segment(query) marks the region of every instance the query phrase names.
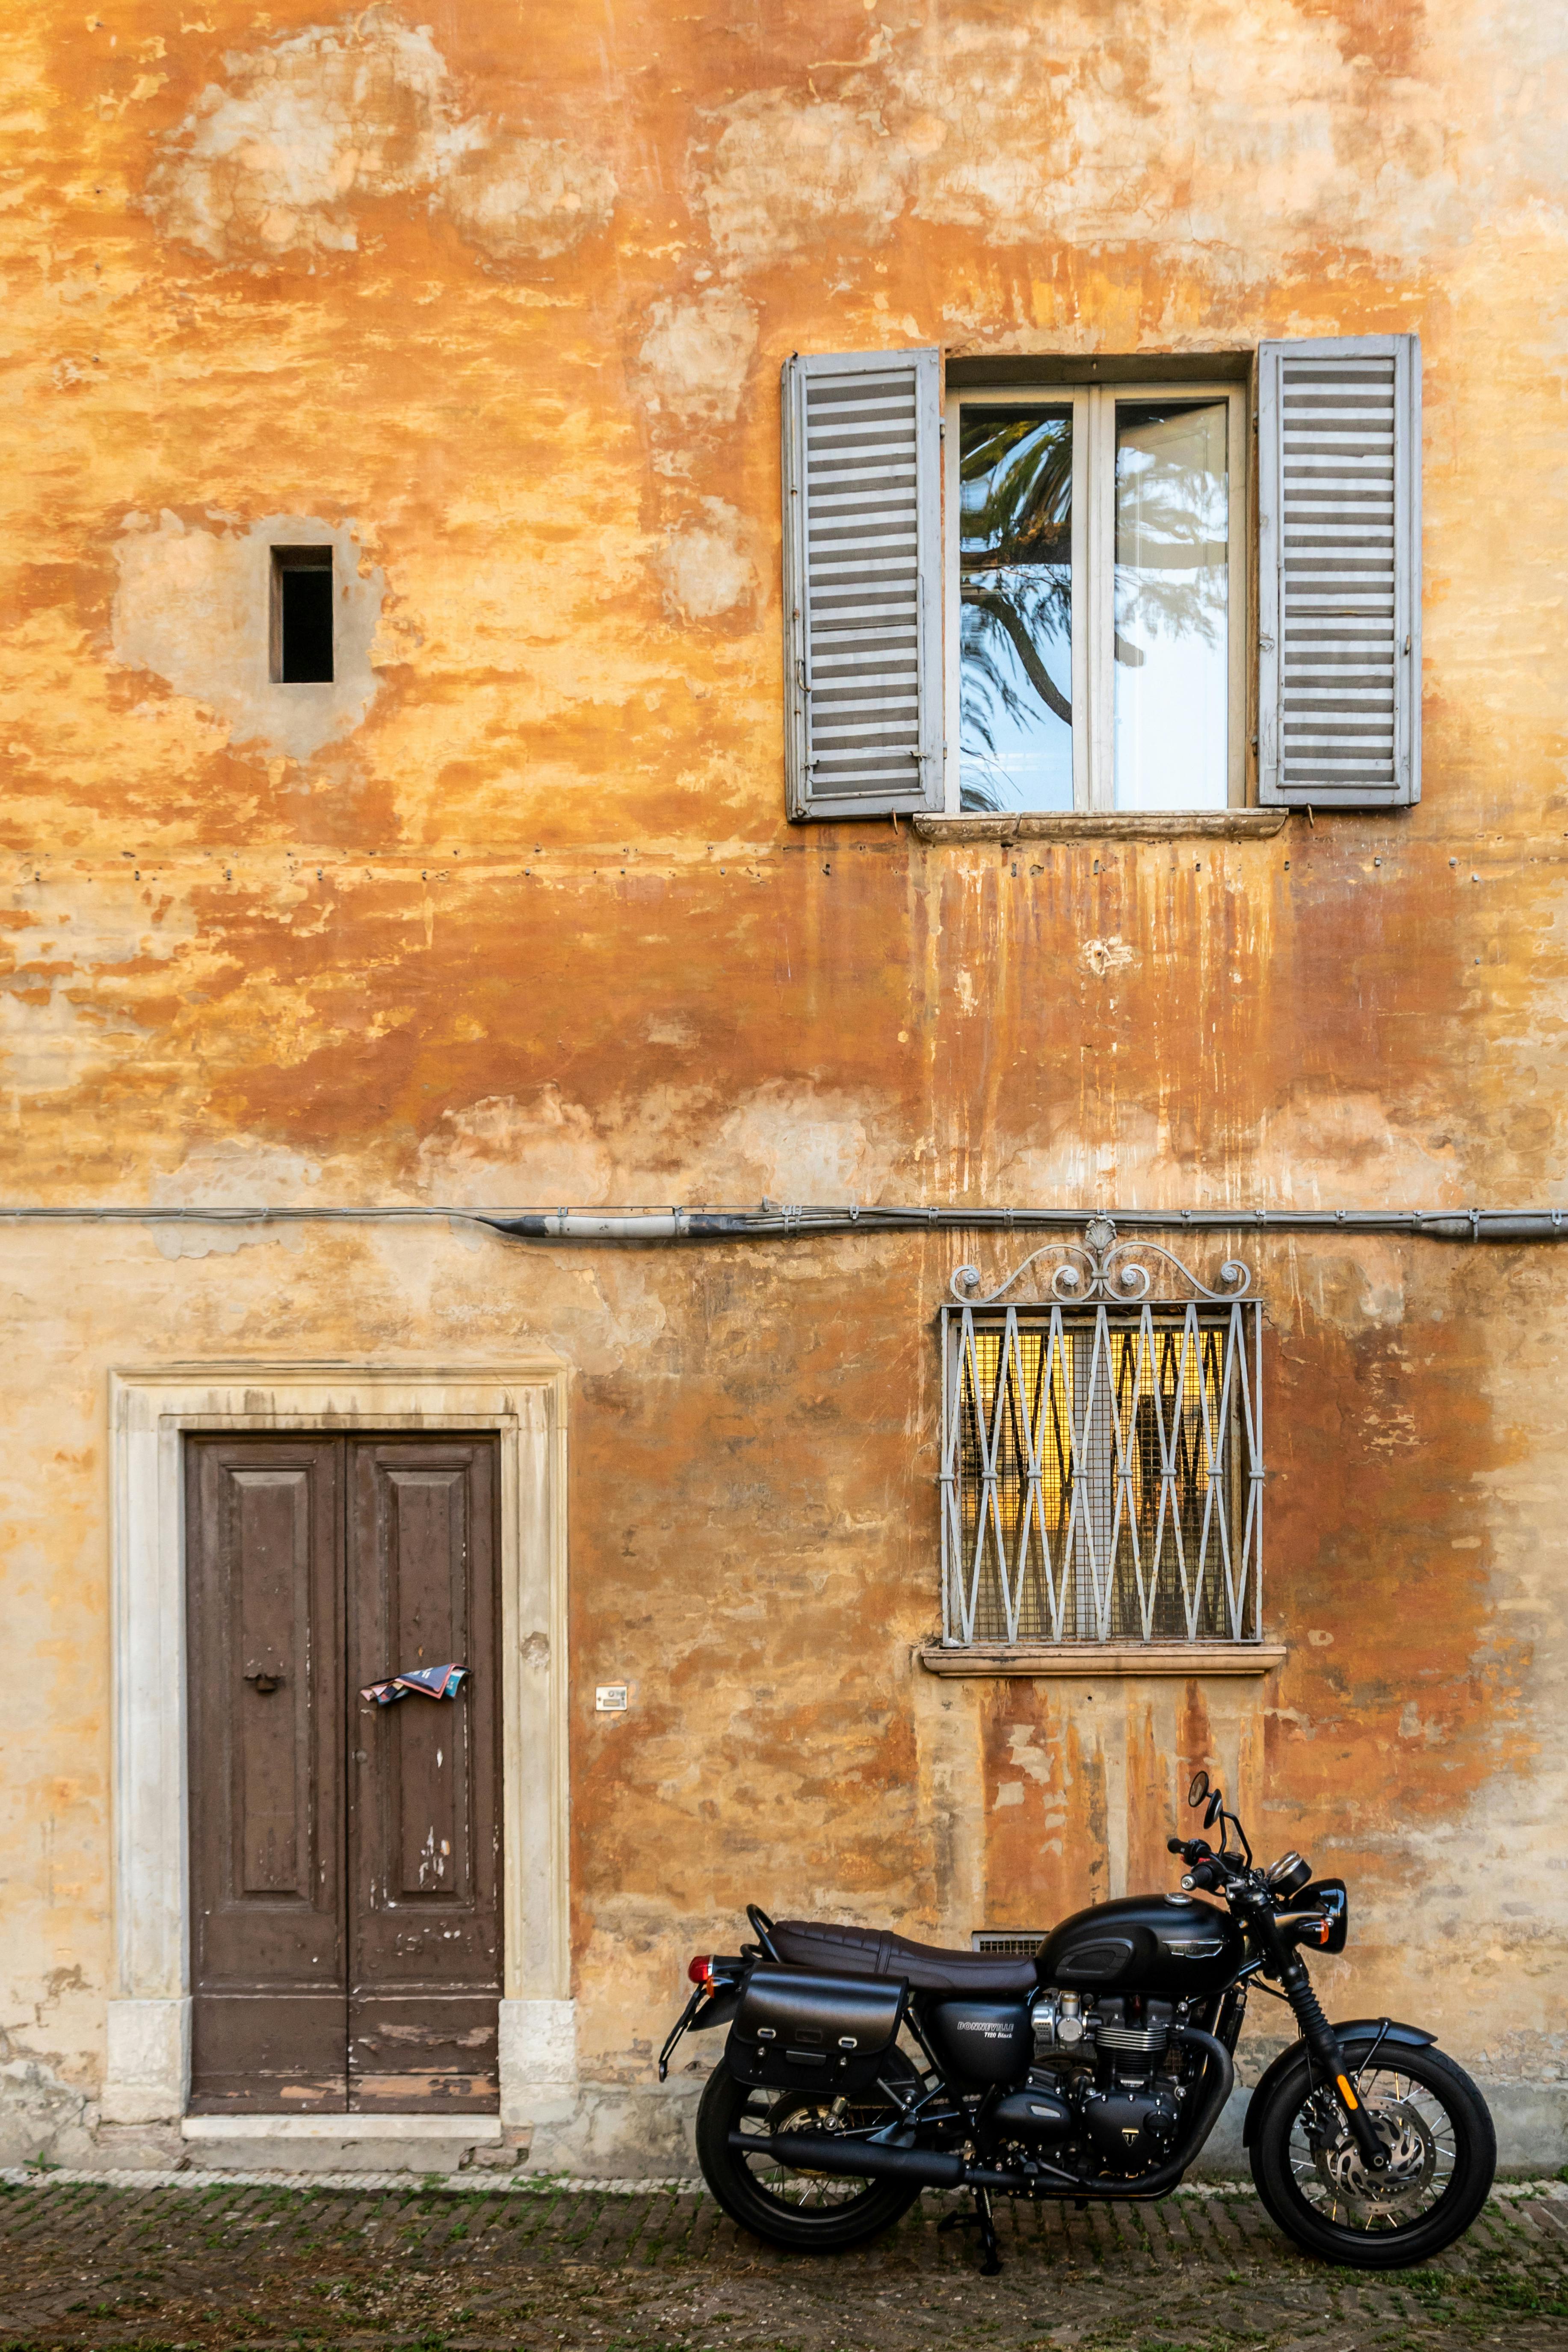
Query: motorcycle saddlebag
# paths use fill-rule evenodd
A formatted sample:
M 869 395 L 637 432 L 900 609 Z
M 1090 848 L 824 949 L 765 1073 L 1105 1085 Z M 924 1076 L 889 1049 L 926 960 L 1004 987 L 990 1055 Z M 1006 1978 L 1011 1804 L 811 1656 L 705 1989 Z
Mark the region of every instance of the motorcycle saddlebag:
M 898 2036 L 909 1991 L 904 1981 L 840 1977 L 764 1964 L 754 1967 L 744 1988 L 726 2046 L 725 2059 L 735 2078 L 752 2086 L 825 2091 L 829 2096 L 871 2088 Z

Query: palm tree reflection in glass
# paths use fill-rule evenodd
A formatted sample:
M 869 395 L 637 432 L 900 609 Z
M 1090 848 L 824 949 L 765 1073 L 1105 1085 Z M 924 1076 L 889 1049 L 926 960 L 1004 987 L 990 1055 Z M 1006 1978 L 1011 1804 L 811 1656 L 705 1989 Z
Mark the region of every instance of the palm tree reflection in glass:
M 1228 550 L 1227 408 L 1224 401 L 1201 404 L 1120 403 L 1117 414 L 1115 502 L 1115 802 L 1119 808 L 1188 811 L 1225 807 L 1228 797 Z
M 1072 412 L 988 406 L 960 411 L 960 731 L 961 808 L 971 812 L 1052 811 L 1073 807 L 1070 688 Z
M 1094 618 L 1111 632 L 1115 682 L 1115 805 L 1124 808 L 1195 809 L 1224 806 L 1227 797 L 1228 620 L 1226 404 L 1118 402 L 1114 484 L 1089 485 L 1090 496 L 1115 499 L 1115 610 Z M 969 812 L 1058 811 L 1074 807 L 1071 698 L 1073 431 L 1071 411 L 978 404 L 960 410 L 960 807 Z

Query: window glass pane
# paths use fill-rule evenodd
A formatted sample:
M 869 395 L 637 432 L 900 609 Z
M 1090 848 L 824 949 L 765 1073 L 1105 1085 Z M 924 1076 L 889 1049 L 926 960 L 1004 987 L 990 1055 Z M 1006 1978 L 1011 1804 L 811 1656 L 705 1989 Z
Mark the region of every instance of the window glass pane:
M 1070 697 L 1072 413 L 1033 406 L 963 405 L 960 411 L 960 806 L 970 811 L 1058 811 L 1073 806 Z
M 1121 808 L 1190 810 L 1225 807 L 1228 797 L 1228 619 L 1226 403 L 1208 404 L 1118 403 L 1115 497 L 1115 800 Z

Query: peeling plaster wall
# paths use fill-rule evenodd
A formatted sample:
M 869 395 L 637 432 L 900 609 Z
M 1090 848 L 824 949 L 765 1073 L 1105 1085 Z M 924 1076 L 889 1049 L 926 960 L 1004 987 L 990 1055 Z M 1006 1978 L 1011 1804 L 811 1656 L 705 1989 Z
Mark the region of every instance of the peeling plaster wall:
M 144 207 L 163 232 L 220 261 L 244 263 L 280 257 L 353 253 L 362 246 L 361 214 L 382 200 L 405 198 L 443 210 L 487 263 L 552 258 L 605 226 L 616 187 L 610 173 L 568 142 L 531 138 L 479 114 L 460 118 L 451 78 L 427 26 L 407 27 L 393 11 L 374 7 L 338 22 L 224 55 L 221 78 L 206 85 L 178 125 L 159 142 L 160 156 L 146 178 Z
M 1044 6 L 1032 0 L 537 12 L 182 13 L 157 0 L 97 16 L 47 0 L 0 25 L 0 66 L 30 163 L 5 236 L 16 461 L 5 471 L 0 1107 L 7 1200 L 485 1203 L 840 1199 L 1194 1205 L 1554 1204 L 1565 1188 L 1563 740 L 1564 26 L 1541 0 Z M 1009 1262 L 973 1236 L 669 1254 L 522 1252 L 462 1225 L 376 1231 L 196 1226 L 7 1234 L 0 1577 L 16 1686 L 0 1786 L 0 2148 L 76 2150 L 92 2130 L 110 1969 L 105 1395 L 111 1366 L 268 1356 L 450 1361 L 551 1348 L 572 1367 L 573 1942 L 583 2072 L 609 2093 L 642 2095 L 684 1953 L 749 1897 L 957 1937 L 1152 1880 L 1185 1772 L 1223 1767 L 1266 1847 L 1296 1843 L 1352 1883 L 1356 1931 L 1331 2005 L 1422 2017 L 1490 2082 L 1545 2095 L 1563 2076 L 1565 1481 L 1556 1258 L 1389 1242 L 1247 1242 L 1269 1307 L 1268 1617 L 1290 1655 L 1268 1685 L 937 1683 L 910 1664 L 936 1616 L 932 1313 L 955 1264 Z M 938 341 L 953 352 L 1183 350 L 1415 327 L 1426 359 L 1426 799 L 1410 814 L 1297 821 L 1272 841 L 924 847 L 889 824 L 792 832 L 783 821 L 776 371 L 788 352 Z M 337 686 L 275 688 L 265 674 L 268 547 L 331 539 L 342 600 Z M 593 1715 L 594 1683 L 634 1682 L 626 1718 Z
M 230 740 L 301 762 L 363 721 L 377 689 L 372 652 L 385 585 L 378 570 L 363 562 L 351 527 L 334 527 L 313 517 L 268 516 L 242 532 L 190 527 L 166 509 L 157 522 L 133 513 L 114 550 L 120 577 L 110 615 L 114 656 L 124 665 L 143 669 L 229 723 Z M 268 616 L 274 548 L 300 545 L 331 550 L 333 679 L 314 685 L 280 685 L 271 680 Z

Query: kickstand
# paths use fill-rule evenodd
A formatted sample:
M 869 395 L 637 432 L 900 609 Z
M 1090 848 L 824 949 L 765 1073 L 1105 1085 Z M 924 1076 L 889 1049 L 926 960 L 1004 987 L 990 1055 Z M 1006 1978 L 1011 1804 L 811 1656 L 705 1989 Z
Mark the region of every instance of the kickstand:
M 982 2275 L 992 2276 L 1000 2274 L 1003 2269 L 994 2229 L 990 2191 L 978 2186 L 973 2191 L 974 2209 L 973 2212 L 953 2211 L 945 2216 L 938 2225 L 939 2234 L 956 2229 L 975 2228 L 979 2230 L 985 2259 L 982 2265 Z

